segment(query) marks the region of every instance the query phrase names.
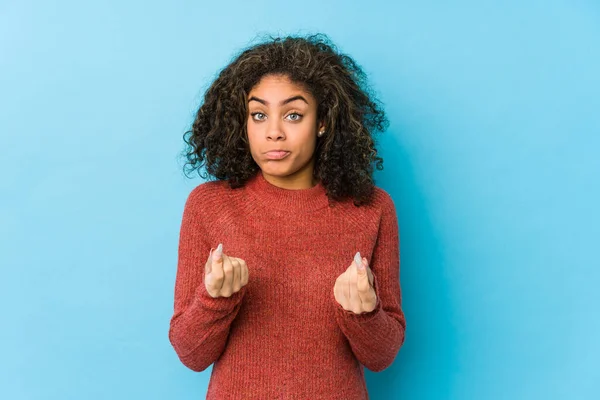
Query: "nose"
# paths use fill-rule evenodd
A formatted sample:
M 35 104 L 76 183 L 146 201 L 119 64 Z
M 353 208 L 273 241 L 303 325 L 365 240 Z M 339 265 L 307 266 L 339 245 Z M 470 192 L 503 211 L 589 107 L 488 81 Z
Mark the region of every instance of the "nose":
M 270 123 L 267 130 L 266 137 L 267 140 L 271 140 L 276 141 L 285 139 L 285 135 L 279 121 L 278 122 L 277 120 Z

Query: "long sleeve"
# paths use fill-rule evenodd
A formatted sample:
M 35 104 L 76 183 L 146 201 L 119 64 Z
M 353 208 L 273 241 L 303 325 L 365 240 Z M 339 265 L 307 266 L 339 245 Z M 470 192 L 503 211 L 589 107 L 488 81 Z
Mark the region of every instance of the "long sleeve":
M 206 290 L 204 282 L 204 269 L 211 248 L 206 233 L 207 223 L 203 205 L 210 200 L 204 196 L 200 187 L 196 187 L 189 195 L 184 208 L 180 232 L 174 302 L 174 312 L 170 322 L 169 339 L 182 363 L 192 370 L 199 372 L 204 370 L 219 358 L 225 348 L 231 324 L 239 311 L 246 287 L 229 297 L 212 298 Z
M 374 276 L 374 288 L 378 299 L 375 310 L 367 313 L 357 314 L 346 310 L 336 301 L 332 291 L 331 297 L 336 309 L 336 319 L 341 330 L 347 338 L 356 357 L 368 369 L 375 372 L 381 371 L 391 365 L 404 341 L 406 324 L 405 317 L 401 307 L 400 267 L 399 232 L 397 218 L 394 203 L 388 195 L 382 212 L 376 244 L 369 264 Z

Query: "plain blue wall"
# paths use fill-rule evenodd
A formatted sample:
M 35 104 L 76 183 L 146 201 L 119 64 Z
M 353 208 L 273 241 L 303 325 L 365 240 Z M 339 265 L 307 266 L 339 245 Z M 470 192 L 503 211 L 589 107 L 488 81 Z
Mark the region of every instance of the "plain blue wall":
M 183 367 L 166 337 L 172 308 L 179 226 L 185 198 L 201 179 L 186 180 L 181 171 L 182 134 L 190 123 L 206 86 L 233 55 L 259 34 L 324 32 L 363 66 L 384 103 L 392 125 L 380 141 L 386 169 L 376 175 L 378 185 L 391 193 L 397 206 L 401 236 L 401 282 L 408 327 L 406 341 L 392 367 L 380 373 L 366 372 L 372 399 L 600 399 L 599 291 L 599 216 L 600 4 L 593 1 L 537 1 L 373 2 L 323 1 L 147 2 L 13 1 L 0 3 L 0 265 L 0 399 L 204 399 L 211 369 L 199 374 Z

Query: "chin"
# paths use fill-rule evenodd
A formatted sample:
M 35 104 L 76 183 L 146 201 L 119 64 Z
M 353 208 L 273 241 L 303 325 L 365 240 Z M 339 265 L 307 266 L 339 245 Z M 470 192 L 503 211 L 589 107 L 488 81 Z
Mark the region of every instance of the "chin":
M 279 177 L 286 177 L 292 175 L 298 171 L 291 168 L 290 167 L 281 165 L 274 168 L 273 166 L 263 164 L 261 167 L 262 172 L 268 175 Z

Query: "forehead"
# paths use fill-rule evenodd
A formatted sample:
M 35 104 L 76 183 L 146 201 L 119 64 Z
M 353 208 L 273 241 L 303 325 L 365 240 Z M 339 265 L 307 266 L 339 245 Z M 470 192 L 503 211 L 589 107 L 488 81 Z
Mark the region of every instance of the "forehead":
M 301 94 L 309 100 L 314 100 L 310 92 L 302 85 L 294 82 L 284 75 L 268 75 L 261 78 L 261 80 L 252 88 L 248 94 L 248 98 L 253 95 L 269 100 L 275 100 L 286 98 L 294 94 Z

